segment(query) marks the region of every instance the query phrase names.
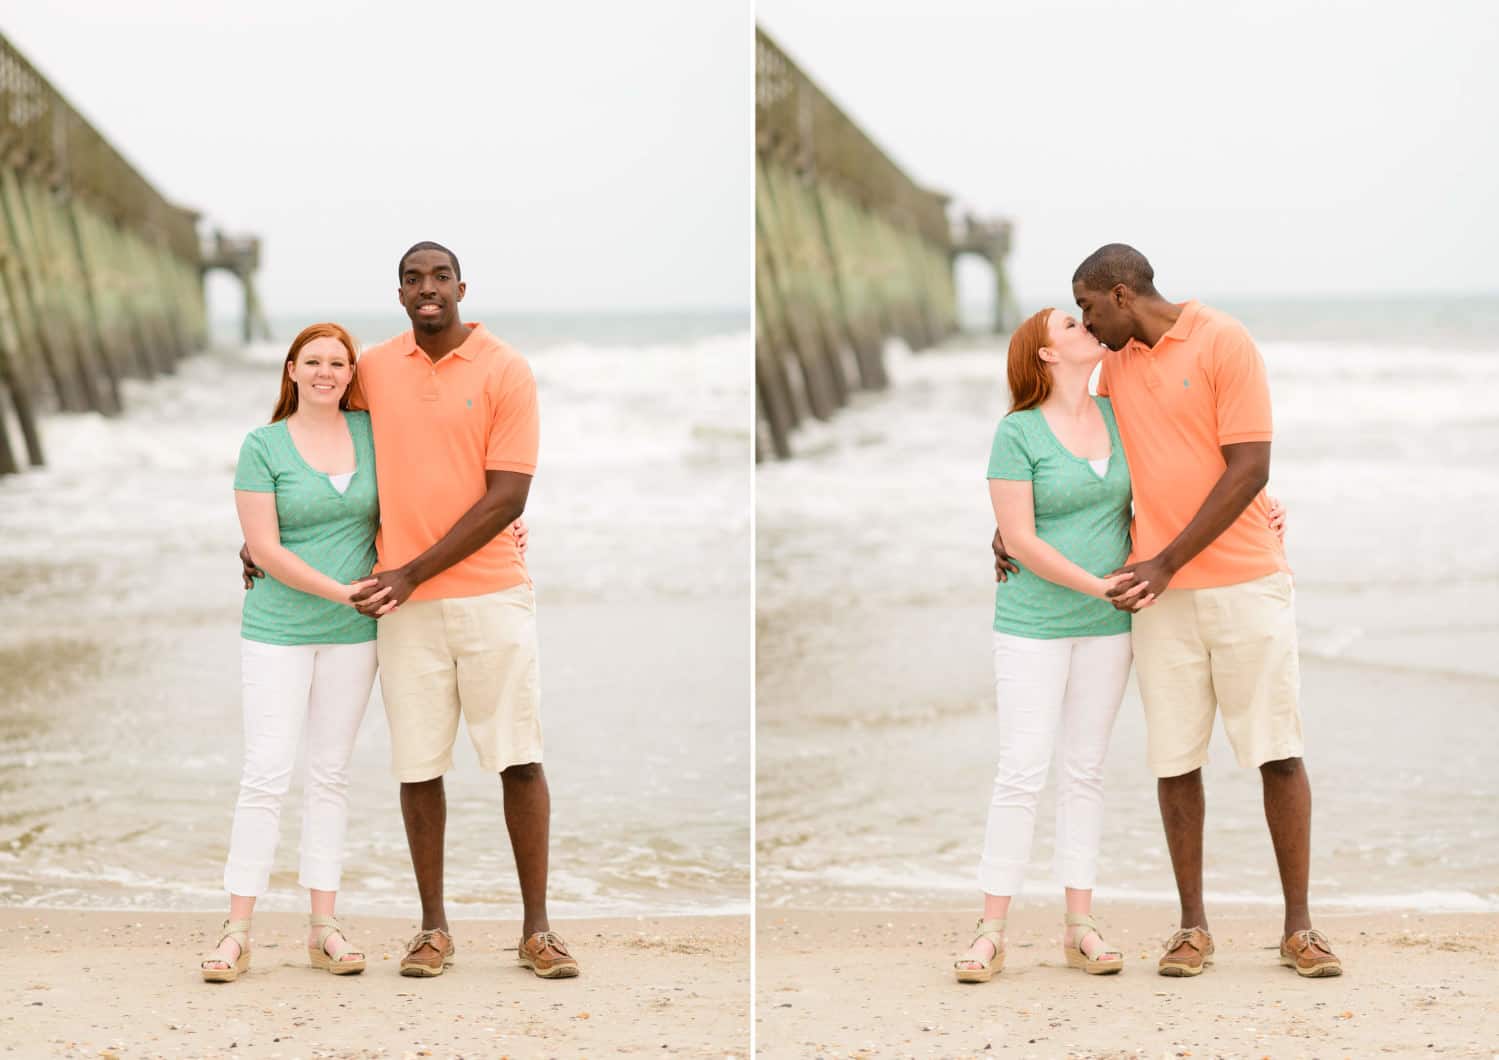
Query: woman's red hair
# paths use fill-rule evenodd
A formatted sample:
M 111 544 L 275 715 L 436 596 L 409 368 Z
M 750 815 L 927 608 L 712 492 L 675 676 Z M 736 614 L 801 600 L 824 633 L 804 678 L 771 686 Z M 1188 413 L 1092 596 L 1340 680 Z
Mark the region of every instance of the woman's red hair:
M 1054 307 L 1047 307 L 1036 313 L 1015 329 L 1009 344 L 1008 359 L 1008 381 L 1011 398 L 1011 413 L 1036 407 L 1045 401 L 1051 392 L 1052 380 L 1048 366 L 1040 359 L 1039 352 L 1049 342 L 1048 321 Z
M 298 386 L 287 373 L 287 367 L 294 364 L 301 350 L 309 343 L 320 338 L 335 338 L 346 348 L 352 369 L 358 360 L 355 341 L 346 329 L 335 323 L 325 322 L 307 326 L 295 337 L 286 356 L 283 366 L 280 391 L 270 422 L 274 423 L 286 418 L 295 412 L 298 406 Z M 363 403 L 358 393 L 359 381 L 356 371 L 340 400 L 338 408 L 347 412 L 351 407 L 364 408 Z

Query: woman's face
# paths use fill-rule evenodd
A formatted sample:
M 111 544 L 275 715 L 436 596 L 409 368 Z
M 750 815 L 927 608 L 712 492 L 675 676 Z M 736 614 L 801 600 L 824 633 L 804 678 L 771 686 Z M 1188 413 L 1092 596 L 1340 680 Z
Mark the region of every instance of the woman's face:
M 337 338 L 326 336 L 309 341 L 299 352 L 296 361 L 287 367 L 288 374 L 298 388 L 299 405 L 323 406 L 331 405 L 336 407 L 350 384 L 353 374 L 353 365 L 347 349 Z
M 1091 368 L 1100 362 L 1108 349 L 1073 317 L 1055 309 L 1049 316 L 1047 322 L 1047 343 L 1041 353 L 1043 360 L 1053 363 Z

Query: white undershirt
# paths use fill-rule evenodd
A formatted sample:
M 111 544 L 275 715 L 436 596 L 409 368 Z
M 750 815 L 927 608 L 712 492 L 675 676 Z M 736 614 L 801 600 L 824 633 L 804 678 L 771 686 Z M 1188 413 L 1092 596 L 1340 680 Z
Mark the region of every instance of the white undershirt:
M 1094 459 L 1088 461 L 1095 472 L 1100 478 L 1106 477 L 1110 460 L 1110 458 L 1104 458 L 1100 459 Z
M 351 472 L 340 474 L 329 474 L 329 481 L 340 494 L 345 493 L 355 473 Z

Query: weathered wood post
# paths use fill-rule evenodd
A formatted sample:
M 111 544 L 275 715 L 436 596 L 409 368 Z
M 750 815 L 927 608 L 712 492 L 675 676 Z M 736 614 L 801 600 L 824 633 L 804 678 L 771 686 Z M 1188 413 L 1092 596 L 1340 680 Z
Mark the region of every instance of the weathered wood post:
M 956 294 L 952 269 L 953 238 L 944 195 L 919 187 L 809 79 L 761 29 L 756 32 L 756 307 L 757 458 L 768 450 L 783 458 L 791 454 L 800 390 L 813 417 L 828 419 L 859 391 L 881 389 L 889 383 L 883 357 L 886 340 L 898 337 L 914 350 L 926 349 L 957 329 Z
M 171 371 L 180 358 L 207 345 L 203 273 L 209 267 L 231 268 L 246 290 L 246 333 L 269 334 L 253 283 L 260 243 L 252 238 L 219 237 L 222 257 L 204 261 L 197 230 L 197 213 L 168 203 L 0 34 L 0 474 L 20 470 L 9 419 L 17 420 L 30 465 L 44 462 L 37 413 L 49 410 L 119 413 L 123 376 L 151 377 Z

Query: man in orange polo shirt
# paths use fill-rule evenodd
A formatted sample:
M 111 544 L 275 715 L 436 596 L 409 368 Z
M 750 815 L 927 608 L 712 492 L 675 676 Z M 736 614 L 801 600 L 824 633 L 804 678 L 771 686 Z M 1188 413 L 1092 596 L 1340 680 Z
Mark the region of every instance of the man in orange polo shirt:
M 1141 584 L 1157 601 L 1133 614 L 1132 645 L 1147 724 L 1148 752 L 1181 903 L 1181 922 L 1158 965 L 1161 975 L 1196 976 L 1214 953 L 1202 896 L 1204 801 L 1201 771 L 1218 711 L 1239 764 L 1261 772 L 1266 814 L 1286 900 L 1281 960 L 1307 978 L 1339 975 L 1342 969 L 1325 936 L 1312 928 L 1308 906 L 1311 793 L 1302 757 L 1296 629 L 1290 573 L 1266 498 L 1272 434 L 1270 397 L 1262 358 L 1241 323 L 1196 301 L 1174 304 L 1157 293 L 1148 261 L 1135 248 L 1111 243 L 1090 255 L 1073 274 L 1073 292 L 1087 329 L 1112 351 L 1103 361 L 1098 392 L 1112 403 L 1131 474 L 1134 504 L 1128 579 L 1109 594 L 1127 599 Z
M 506 531 L 523 512 L 537 460 L 539 425 L 534 377 L 523 357 L 478 324 L 464 324 L 457 309 L 466 291 L 456 255 L 439 244 L 422 241 L 400 258 L 398 296 L 414 329 L 365 352 L 356 365 L 372 420 L 381 511 L 377 570 L 365 592 L 353 598 L 369 614 L 395 602 L 378 626 L 380 676 L 405 824 L 423 912 L 422 930 L 409 944 L 400 971 L 413 976 L 439 976 L 454 954 L 443 902 L 445 799 L 442 775 L 450 768 L 460 713 L 483 769 L 501 774 L 506 818 L 521 888 L 524 912 L 518 958 L 542 978 L 576 976 L 579 965 L 549 925 L 546 904 L 550 803 L 542 759 L 534 593 L 513 533 Z

